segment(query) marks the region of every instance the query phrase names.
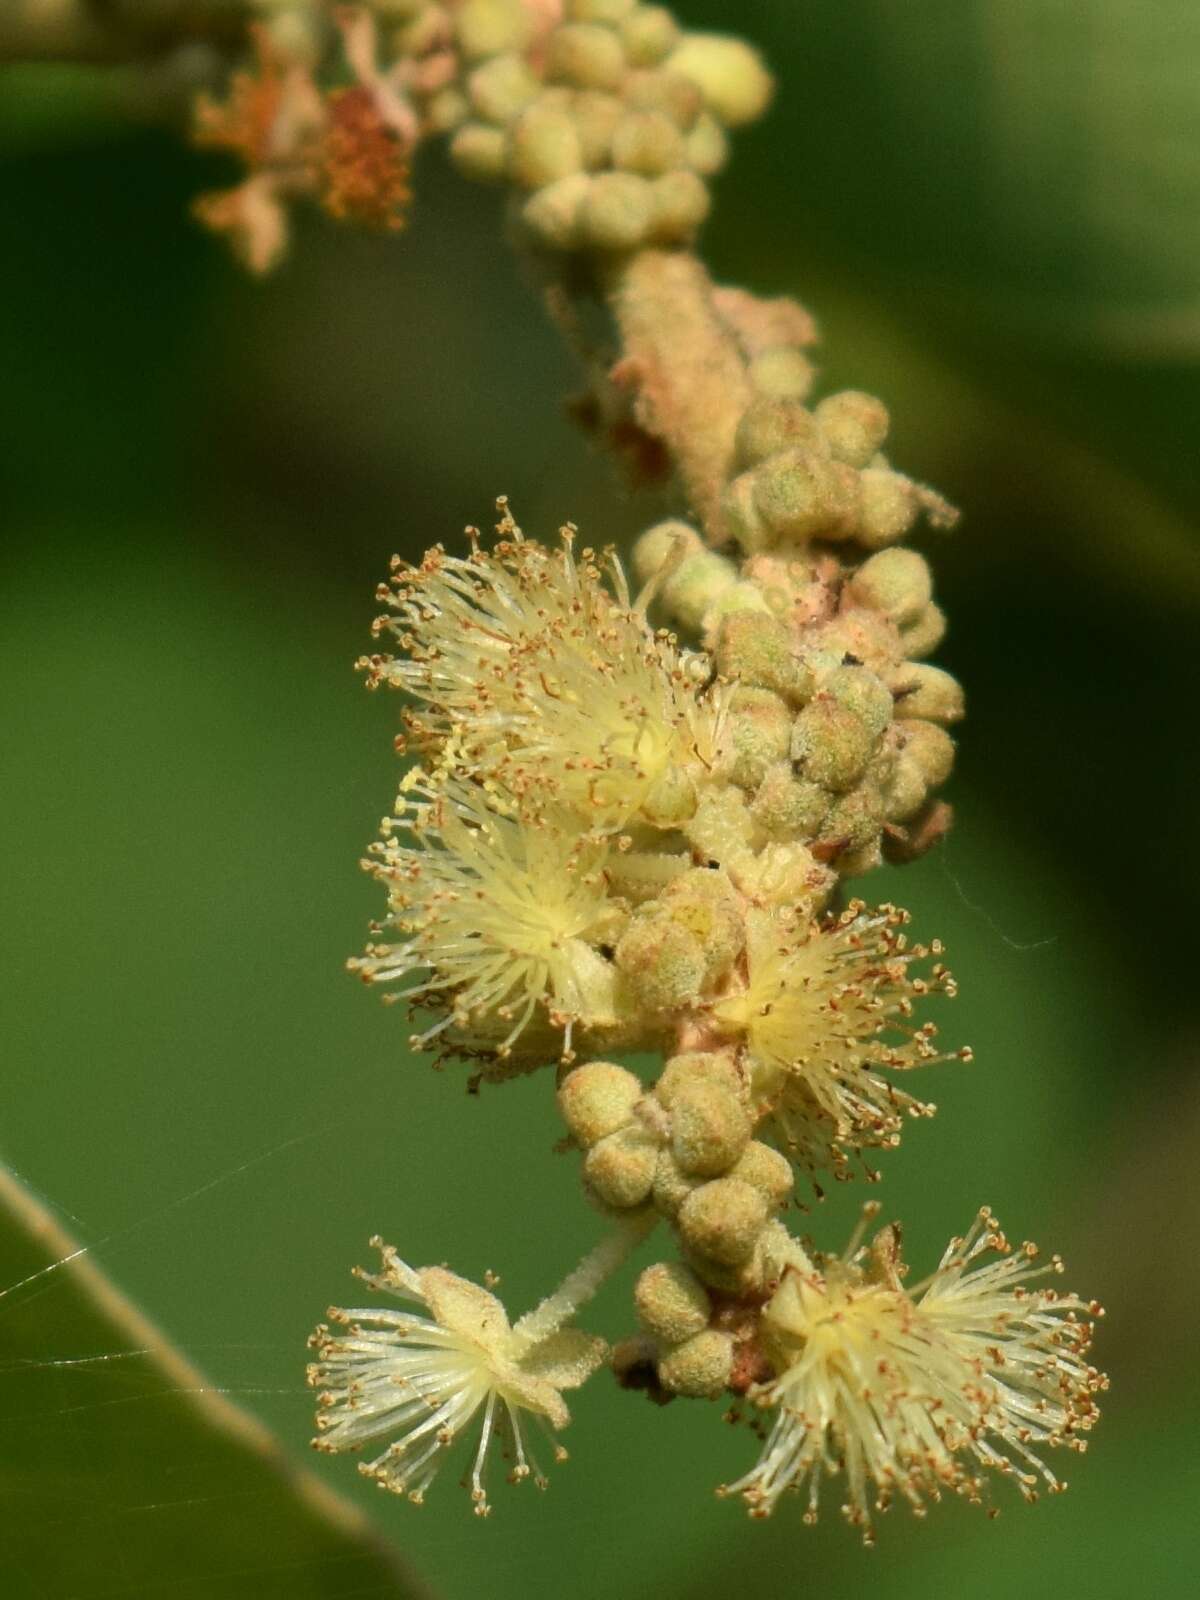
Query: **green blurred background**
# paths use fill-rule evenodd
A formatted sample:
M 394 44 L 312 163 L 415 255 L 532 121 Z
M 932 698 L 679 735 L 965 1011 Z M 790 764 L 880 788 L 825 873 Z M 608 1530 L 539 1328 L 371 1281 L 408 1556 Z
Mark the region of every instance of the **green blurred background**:
M 113 83 L 25 68 L 0 78 L 2 404 L 3 1090 L 0 1150 L 219 1387 L 263 1417 L 300 1462 L 310 1433 L 302 1340 L 378 1230 L 414 1259 L 501 1271 L 514 1310 L 540 1294 L 596 1236 L 542 1076 L 468 1099 L 462 1077 L 407 1058 L 404 1023 L 342 974 L 377 900 L 355 863 L 392 796 L 395 703 L 365 695 L 353 672 L 388 555 L 454 536 L 505 491 L 532 532 L 572 517 L 593 540 L 627 540 L 661 509 L 629 495 L 563 415 L 576 376 L 499 237 L 499 201 L 425 160 L 410 231 L 387 241 L 311 223 L 278 276 L 252 283 L 187 218 L 189 199 L 226 169 L 120 114 Z M 740 141 L 705 244 L 720 277 L 804 298 L 822 322 L 824 383 L 869 388 L 893 407 L 895 460 L 966 508 L 959 532 L 926 540 L 952 627 L 941 658 L 968 686 L 953 835 L 937 854 L 870 883 L 947 943 L 962 995 L 941 1020 L 977 1063 L 933 1070 L 938 1119 L 912 1128 L 879 1193 L 921 1267 L 988 1200 L 1012 1232 L 1063 1250 L 1076 1285 L 1108 1304 L 1098 1355 L 1114 1376 L 1108 1412 L 1066 1495 L 1029 1511 L 999 1485 L 1000 1520 L 945 1505 L 920 1526 L 896 1511 L 866 1554 L 835 1515 L 807 1530 L 788 1506 L 766 1527 L 711 1499 L 713 1484 L 746 1468 L 754 1443 L 701 1403 L 656 1410 L 598 1378 L 573 1405 L 572 1459 L 542 1496 L 501 1490 L 490 1522 L 472 1520 L 448 1469 L 423 1512 L 360 1489 L 349 1462 L 315 1461 L 322 1477 L 359 1499 L 436 1595 L 711 1596 L 859 1596 L 1192 1596 L 1200 1585 L 1195 1168 L 1200 1149 L 1196 999 L 1196 430 L 1200 414 L 1200 17 L 1190 0 L 741 0 L 688 0 L 686 18 L 761 41 L 783 80 L 776 111 Z M 64 1368 L 49 1398 L 28 1386 L 28 1353 L 0 1365 L 0 1568 L 5 1596 L 341 1596 L 400 1592 L 336 1564 L 281 1557 L 217 1462 L 203 1482 L 186 1434 L 158 1445 L 171 1530 L 156 1577 L 138 1562 L 162 1512 L 98 1471 L 131 1413 L 167 1408 L 132 1383 L 97 1400 Z M 232 1515 L 273 1554 L 241 1565 L 193 1554 Z M 819 1244 L 839 1243 L 862 1195 L 840 1191 L 808 1219 Z M 598 1303 L 602 1331 L 628 1332 L 627 1280 Z M 47 1327 L 70 1310 L 54 1274 L 36 1286 Z M 23 1297 L 0 1292 L 0 1341 Z M 21 1471 L 36 1459 L 42 1487 L 25 1501 Z

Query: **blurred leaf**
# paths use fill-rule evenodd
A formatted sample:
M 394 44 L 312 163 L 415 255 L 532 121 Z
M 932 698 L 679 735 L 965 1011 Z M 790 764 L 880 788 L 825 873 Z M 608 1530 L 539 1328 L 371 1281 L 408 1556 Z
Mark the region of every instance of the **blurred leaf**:
M 309 1600 L 365 1595 L 410 1600 L 423 1593 L 357 1509 L 290 1464 L 270 1432 L 208 1382 L 91 1262 L 83 1248 L 10 1172 L 0 1167 L 0 1281 L 9 1286 L 0 1295 L 0 1487 L 6 1507 L 0 1527 L 0 1561 L 5 1595 L 100 1600 L 135 1594 L 144 1600 L 191 1595 Z

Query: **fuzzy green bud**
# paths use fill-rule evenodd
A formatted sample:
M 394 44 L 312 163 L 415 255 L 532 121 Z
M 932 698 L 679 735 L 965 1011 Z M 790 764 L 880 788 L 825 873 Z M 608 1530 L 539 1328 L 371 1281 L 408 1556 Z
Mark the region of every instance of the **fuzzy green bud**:
M 668 1059 L 653 1092 L 668 1112 L 673 1109 L 677 1095 L 693 1084 L 701 1081 L 718 1085 L 740 1098 L 744 1098 L 744 1086 L 733 1053 L 729 1051 L 705 1052 L 695 1051 L 681 1053 Z
M 661 897 L 655 913 L 686 929 L 694 936 L 704 953 L 706 984 L 724 976 L 743 948 L 745 934 L 740 905 L 725 872 L 708 868 L 696 868 L 672 880 Z
M 618 172 L 601 172 L 594 177 L 582 207 L 580 219 L 583 235 L 590 244 L 607 251 L 629 251 L 637 248 L 648 235 L 653 221 L 653 201 L 651 189 L 646 180 L 630 173 Z
M 494 57 L 472 72 L 468 80 L 468 93 L 474 112 L 485 120 L 501 126 L 506 125 L 537 97 L 540 84 L 525 61 L 518 54 L 506 53 Z
M 761 397 L 750 403 L 739 424 L 736 439 L 738 460 L 745 468 L 751 468 L 784 450 L 798 446 L 812 447 L 820 444 L 815 416 L 799 400 Z
M 727 164 L 730 152 L 729 139 L 721 125 L 711 114 L 704 112 L 699 115 L 687 135 L 685 143 L 685 154 L 688 165 L 701 177 L 712 177 L 720 173 Z
M 761 1191 L 738 1178 L 722 1177 L 701 1185 L 684 1200 L 678 1215 L 678 1224 L 685 1243 L 698 1254 L 722 1265 L 736 1266 L 748 1260 L 769 1214 L 769 1207 Z
M 652 1189 L 653 1204 L 662 1215 L 674 1220 L 686 1199 L 704 1180 L 685 1174 L 678 1166 L 670 1150 L 662 1150 L 658 1155 Z
M 789 1200 L 793 1193 L 794 1179 L 791 1164 L 782 1154 L 763 1142 L 752 1140 L 747 1145 L 729 1175 L 751 1186 L 761 1193 L 772 1210 L 777 1210 Z
M 665 563 L 679 555 L 687 555 L 704 550 L 703 542 L 698 532 L 687 523 L 675 519 L 656 524 L 641 535 L 635 543 L 632 554 L 633 568 L 639 582 L 646 583 L 660 572 Z
M 641 1273 L 634 1288 L 634 1304 L 641 1324 L 651 1334 L 669 1344 L 678 1344 L 706 1330 L 711 1317 L 711 1302 L 704 1285 L 684 1264 L 672 1262 L 652 1264 Z
M 560 26 L 549 35 L 546 50 L 546 75 L 548 80 L 562 82 L 584 89 L 612 90 L 619 85 L 626 68 L 625 55 L 619 38 L 613 30 L 600 24 L 580 22 Z
M 955 748 L 953 740 L 943 728 L 931 721 L 905 718 L 895 725 L 904 739 L 903 752 L 918 765 L 927 785 L 932 788 L 941 786 L 949 777 L 954 766 Z
M 788 755 L 792 734 L 792 714 L 782 698 L 768 690 L 739 685 L 732 697 L 729 714 L 730 761 L 727 769 L 730 780 L 745 789 L 756 789 L 771 766 Z
M 750 808 L 754 819 L 766 832 L 785 839 L 810 839 L 815 837 L 832 802 L 831 791 L 810 779 L 796 777 L 789 762 L 783 762 L 766 773 Z
M 697 802 L 696 786 L 688 772 L 681 767 L 671 767 L 657 780 L 647 794 L 641 806 L 640 815 L 656 826 L 663 828 L 674 827 L 688 820 L 695 813 Z
M 758 394 L 769 398 L 803 400 L 808 396 L 815 380 L 815 368 L 802 351 L 792 346 L 781 345 L 771 347 L 759 353 L 751 362 L 748 369 L 750 381 Z
M 638 0 L 567 0 L 566 15 L 570 21 L 617 24 L 634 12 Z
M 510 129 L 508 143 L 508 170 L 514 181 L 527 188 L 537 189 L 580 170 L 583 164 L 582 148 L 578 132 L 570 112 L 547 96 L 541 96 L 524 110 Z
M 791 758 L 801 776 L 823 788 L 837 792 L 849 789 L 862 775 L 873 752 L 878 736 L 874 729 L 832 697 L 823 694 L 815 699 L 799 714 L 794 725 L 791 743 Z
M 870 548 L 880 548 L 896 542 L 907 534 L 915 522 L 918 508 L 912 481 L 903 475 L 883 467 L 867 467 L 860 475 L 862 500 L 859 524 L 856 537 Z
M 895 685 L 897 710 L 905 718 L 923 718 L 936 723 L 954 723 L 965 715 L 965 702 L 962 687 L 952 675 L 942 669 L 923 663 L 903 667 Z
M 749 1139 L 751 1124 L 740 1098 L 731 1090 L 717 1083 L 701 1079 L 680 1088 L 674 1097 L 671 1112 L 671 1148 L 677 1166 L 688 1175 L 715 1177 L 728 1170 L 740 1156 Z
M 889 822 L 899 823 L 912 818 L 925 803 L 928 786 L 918 763 L 906 754 L 902 753 L 889 763 L 888 769 L 879 786 L 881 814 Z
M 860 391 L 848 390 L 830 396 L 820 402 L 815 411 L 816 420 L 835 459 L 857 468 L 866 467 L 881 448 L 887 435 L 890 421 L 886 406 L 876 398 Z
M 793 632 L 778 619 L 747 611 L 727 616 L 720 626 L 716 648 L 716 663 L 721 676 L 775 692 L 800 705 L 812 696 L 815 686 L 814 677 L 808 662 L 796 652 Z
M 754 501 L 759 515 L 778 540 L 799 542 L 820 535 L 828 538 L 843 536 L 853 507 L 849 495 L 857 489 L 835 465 L 811 448 L 795 447 L 773 456 L 755 470 Z
M 476 181 L 489 182 L 501 182 L 505 176 L 507 145 L 505 133 L 499 128 L 480 122 L 467 122 L 457 130 L 450 144 L 450 157 L 456 167 L 466 176 Z
M 733 1354 L 733 1340 L 730 1334 L 710 1329 L 698 1334 L 671 1350 L 659 1360 L 657 1371 L 659 1382 L 669 1392 L 695 1398 L 710 1398 L 719 1395 L 728 1383 L 732 1372 Z
M 657 176 L 681 165 L 683 160 L 683 137 L 675 123 L 661 110 L 633 110 L 624 115 L 612 132 L 612 160 L 615 167 L 647 176 Z
M 922 556 L 908 548 L 890 548 L 873 555 L 856 571 L 850 581 L 850 593 L 859 603 L 878 611 L 901 626 L 914 622 L 930 603 L 932 595 L 932 577 L 928 564 Z
M 803 910 L 813 915 L 825 908 L 835 883 L 835 875 L 817 859 L 806 845 L 794 840 L 769 842 L 756 854 L 748 854 L 736 863 L 730 875 L 738 888 L 754 905 L 765 907 L 780 906 Z M 822 791 L 826 810 L 831 798 Z
M 606 1136 L 588 1149 L 583 1165 L 584 1181 L 589 1191 L 605 1205 L 617 1209 L 627 1209 L 640 1205 L 650 1196 L 658 1157 L 658 1146 L 647 1130 L 638 1126 L 629 1126 Z
M 635 70 L 628 75 L 623 86 L 623 96 L 628 107 L 634 109 L 663 111 L 685 133 L 694 126 L 703 109 L 703 98 L 696 86 L 686 77 L 666 69 Z
M 947 624 L 945 614 L 936 603 L 930 602 L 915 620 L 901 629 L 901 643 L 907 658 L 919 659 L 935 651 L 945 636 Z
M 668 56 L 679 40 L 680 30 L 678 23 L 667 8 L 658 5 L 640 6 L 628 12 L 620 23 L 619 32 L 629 63 L 637 68 L 655 66 Z
M 687 78 L 699 88 L 709 109 L 728 126 L 738 126 L 754 120 L 765 111 L 773 91 L 773 81 L 759 53 L 739 38 L 715 34 L 689 33 L 667 60 L 669 67 Z
M 656 904 L 642 908 L 636 913 L 617 945 L 615 955 L 618 968 L 624 975 L 635 998 L 647 1011 L 660 1014 L 684 1008 L 697 1000 L 706 978 L 707 964 L 704 947 L 692 932 L 659 912 Z
M 705 858 L 729 864 L 736 861 L 753 843 L 755 828 L 745 797 L 736 786 L 706 789 L 700 798 L 695 817 L 690 820 L 684 830 L 689 841 Z
M 702 548 L 686 557 L 664 582 L 661 592 L 665 605 L 679 621 L 692 630 L 700 630 L 708 612 L 738 581 L 737 569 L 731 561 L 714 551 Z
M 553 249 L 568 250 L 579 244 L 581 209 L 592 180 L 587 173 L 576 172 L 548 184 L 534 191 L 520 210 L 522 221 L 540 243 Z
M 590 171 L 606 167 L 610 164 L 613 132 L 626 110 L 617 95 L 597 90 L 585 90 L 577 93 L 574 98 L 572 112 L 581 143 L 584 164 Z
M 630 1124 L 635 1106 L 644 1094 L 643 1084 L 635 1075 L 619 1065 L 600 1061 L 577 1066 L 566 1077 L 558 1090 L 557 1101 L 560 1113 L 577 1143 L 586 1148 Z
M 711 197 L 705 184 L 694 172 L 682 169 L 666 173 L 650 182 L 653 217 L 650 237 L 660 243 L 673 244 L 688 242 L 705 220 L 711 208 Z
M 892 721 L 894 705 L 892 693 L 880 677 L 862 665 L 838 667 L 826 677 L 822 685 L 822 692 L 829 696 L 863 723 L 871 737 L 877 741 Z
M 881 821 L 879 797 L 870 785 L 863 785 L 836 798 L 822 823 L 820 843 L 837 849 L 835 864 L 839 872 L 867 870 L 861 863 L 876 864 L 879 858 L 879 840 Z
M 754 471 L 745 471 L 726 485 L 722 499 L 722 514 L 726 528 L 736 541 L 745 555 L 749 556 L 771 548 L 775 541 L 775 535 L 759 511 L 755 493 L 757 479 Z
M 521 49 L 529 40 L 532 30 L 532 16 L 521 0 L 464 0 L 455 13 L 454 24 L 460 47 L 467 59 L 478 59 Z

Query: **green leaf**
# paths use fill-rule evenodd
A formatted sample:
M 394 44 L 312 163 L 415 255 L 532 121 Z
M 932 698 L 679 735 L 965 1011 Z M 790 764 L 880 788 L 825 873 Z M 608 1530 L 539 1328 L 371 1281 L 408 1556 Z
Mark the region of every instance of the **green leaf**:
M 268 1598 L 413 1597 L 424 1593 L 358 1509 L 291 1464 L 270 1431 L 208 1382 L 94 1264 L 87 1252 L 8 1170 L 0 1170 L 0 1305 L 0 1491 L 6 1508 L 0 1528 L 0 1568 L 5 1596 L 70 1596 L 74 1600 L 195 1596 Z

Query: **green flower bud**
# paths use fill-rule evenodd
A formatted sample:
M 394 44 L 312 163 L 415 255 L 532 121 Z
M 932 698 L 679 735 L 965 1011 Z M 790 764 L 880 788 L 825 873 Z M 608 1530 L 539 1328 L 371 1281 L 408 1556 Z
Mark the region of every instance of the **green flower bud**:
M 756 469 L 754 477 L 754 502 L 759 515 L 778 540 L 801 541 L 820 535 L 828 538 L 844 536 L 848 519 L 854 510 L 848 496 L 857 490 L 856 475 L 846 469 L 841 469 L 810 448 L 796 447 L 773 456 Z
M 794 841 L 769 842 L 756 855 L 748 854 L 736 863 L 731 876 L 737 888 L 756 905 L 764 907 L 785 906 L 815 915 L 824 909 L 836 884 L 836 875 L 818 861 L 807 845 Z M 822 792 L 827 807 L 830 797 Z
M 678 1215 L 678 1224 L 685 1243 L 698 1254 L 722 1265 L 735 1266 L 748 1261 L 769 1214 L 769 1207 L 761 1191 L 737 1178 L 722 1177 L 701 1185 L 684 1200 Z
M 747 556 L 769 549 L 775 542 L 775 535 L 759 512 L 755 494 L 756 475 L 752 470 L 740 474 L 727 485 L 722 498 L 722 513 L 726 527 Z
M 553 249 L 566 250 L 573 248 L 580 242 L 580 218 L 584 199 L 593 180 L 586 173 L 576 172 L 548 184 L 534 191 L 521 209 L 521 220 L 540 243 Z
M 632 71 L 626 79 L 623 88 L 625 103 L 632 109 L 663 111 L 685 133 L 694 126 L 703 109 L 703 98 L 700 92 L 688 78 L 669 70 L 656 69 Z
M 807 701 L 814 691 L 815 681 L 810 665 L 797 651 L 793 632 L 776 618 L 746 611 L 726 617 L 720 627 L 716 647 L 716 664 L 723 677 L 773 691 L 799 705 Z
M 635 9 L 637 0 L 567 0 L 566 15 L 571 21 L 616 24 L 631 14 Z
M 572 111 L 581 142 L 584 164 L 591 171 L 609 166 L 614 129 L 625 113 L 623 103 L 617 95 L 597 90 L 584 90 L 574 96 Z
M 877 743 L 878 735 L 874 729 L 836 700 L 823 694 L 815 699 L 799 714 L 794 725 L 791 743 L 791 758 L 801 776 L 825 789 L 838 792 L 850 789 L 862 775 Z
M 764 831 L 785 839 L 810 839 L 816 837 L 822 822 L 832 803 L 833 797 L 828 789 L 810 779 L 795 776 L 790 762 L 782 762 L 767 773 L 753 800 L 751 814 Z
M 529 41 L 532 31 L 532 17 L 522 0 L 464 0 L 455 13 L 454 25 L 461 50 L 468 59 L 477 59 L 522 49 Z
M 912 481 L 899 473 L 880 467 L 868 467 L 862 471 L 860 478 L 862 501 L 859 525 L 856 536 L 861 542 L 871 548 L 879 548 L 897 542 L 911 529 L 916 519 L 918 508 Z
M 880 785 L 880 803 L 883 817 L 890 822 L 906 822 L 919 812 L 927 797 L 927 784 L 923 773 L 917 762 L 905 754 L 900 754 L 891 765 L 886 777 Z
M 717 34 L 689 33 L 667 60 L 670 68 L 688 78 L 699 88 L 710 110 L 728 126 L 737 126 L 754 120 L 765 111 L 773 91 L 773 81 L 759 53 L 740 39 Z
M 729 865 L 737 860 L 753 844 L 755 828 L 745 797 L 736 786 L 708 788 L 701 794 L 696 814 L 683 829 L 688 840 L 703 857 Z
M 731 703 L 728 721 L 729 733 L 729 759 L 725 769 L 730 780 L 748 791 L 757 789 L 767 771 L 789 752 L 792 734 L 792 715 L 784 700 L 768 690 L 745 686 L 736 690 Z
M 541 85 L 522 57 L 511 52 L 491 58 L 473 72 L 468 79 L 468 93 L 476 114 L 487 121 L 503 126 L 507 124 L 537 97 Z
M 947 624 L 945 615 L 936 603 L 930 602 L 913 622 L 901 629 L 901 642 L 906 656 L 910 659 L 919 659 L 933 652 L 944 639 Z
M 914 622 L 930 603 L 932 592 L 932 577 L 927 561 L 915 551 L 905 548 L 890 548 L 873 555 L 854 573 L 849 586 L 851 594 L 858 602 L 879 612 L 901 625 Z
M 726 1387 L 732 1372 L 733 1356 L 733 1337 L 729 1334 L 710 1329 L 698 1334 L 671 1350 L 659 1360 L 657 1370 L 659 1381 L 668 1392 L 695 1398 L 710 1398 L 719 1395 Z
M 685 157 L 692 170 L 702 177 L 712 177 L 718 175 L 728 163 L 730 151 L 729 139 L 721 125 L 710 113 L 702 112 L 696 119 L 685 140 Z
M 738 582 L 737 571 L 732 562 L 713 551 L 702 548 L 685 558 L 664 582 L 661 592 L 664 604 L 683 625 L 695 631 L 701 629 L 708 611 Z
M 694 781 L 685 768 L 673 767 L 663 774 L 651 788 L 642 804 L 640 815 L 658 827 L 673 827 L 688 820 L 696 811 L 697 793 Z
M 646 1129 L 631 1125 L 606 1136 L 587 1150 L 583 1165 L 584 1181 L 589 1191 L 604 1205 L 618 1209 L 627 1209 L 641 1204 L 650 1196 L 658 1157 L 658 1146 Z
M 739 424 L 736 439 L 738 460 L 744 467 L 752 468 L 782 451 L 799 446 L 820 449 L 821 443 L 814 415 L 797 400 L 760 397 L 750 403 Z
M 668 1059 L 653 1092 L 663 1106 L 669 1111 L 673 1109 L 678 1095 L 696 1082 L 712 1083 L 726 1089 L 741 1100 L 745 1099 L 746 1089 L 732 1051 L 692 1051 L 679 1054 Z
M 802 351 L 792 346 L 781 345 L 771 347 L 758 354 L 749 365 L 749 378 L 757 393 L 768 398 L 802 401 L 807 397 L 815 380 L 815 368 Z
M 647 237 L 653 221 L 653 201 L 650 186 L 643 178 L 625 172 L 601 172 L 593 179 L 581 211 L 581 228 L 587 241 L 598 248 L 611 251 L 629 251 L 637 248 Z
M 836 851 L 833 862 L 839 873 L 864 871 L 863 860 L 873 865 L 878 863 L 881 822 L 879 797 L 870 785 L 863 785 L 836 798 L 822 824 L 819 845 Z
M 965 715 L 964 693 L 961 686 L 950 673 L 928 664 L 919 663 L 905 666 L 900 672 L 894 685 L 897 711 L 905 718 L 923 718 L 936 723 L 954 723 Z
M 704 954 L 706 983 L 710 984 L 725 975 L 744 947 L 745 930 L 740 905 L 725 872 L 706 868 L 696 868 L 672 880 L 661 896 L 656 912 L 693 934 Z
M 617 124 L 612 134 L 612 160 L 615 167 L 647 176 L 657 176 L 680 166 L 683 160 L 683 138 L 676 124 L 661 110 L 634 110 L 626 113 Z
M 752 1123 L 737 1094 L 719 1084 L 701 1079 L 681 1087 L 674 1096 L 671 1111 L 671 1147 L 677 1166 L 686 1174 L 713 1178 L 728 1170 L 740 1156 L 749 1139 Z
M 677 1216 L 684 1201 L 704 1181 L 682 1172 L 669 1150 L 662 1150 L 658 1155 L 652 1189 L 652 1199 L 657 1211 L 672 1220 Z
M 662 61 L 677 44 L 680 36 L 680 28 L 672 14 L 663 5 L 639 6 L 628 13 L 620 23 L 619 31 L 629 62 L 636 67 L 652 67 Z
M 468 177 L 476 181 L 501 182 L 505 175 L 507 145 L 506 136 L 501 129 L 477 122 L 467 122 L 457 130 L 450 144 L 450 156 L 456 167 Z
M 537 189 L 580 170 L 583 164 L 582 146 L 572 114 L 547 96 L 541 96 L 522 112 L 510 129 L 508 143 L 508 169 L 511 177 L 519 184 L 530 189 Z
M 633 547 L 632 558 L 633 569 L 640 583 L 645 583 L 658 574 L 665 563 L 681 549 L 684 555 L 702 551 L 704 547 L 699 533 L 687 523 L 675 519 L 656 524 L 640 536 Z
M 930 721 L 904 718 L 895 725 L 904 739 L 903 752 L 919 766 L 927 785 L 931 788 L 940 787 L 949 777 L 954 765 L 955 747 L 951 736 L 942 728 Z
M 425 110 L 427 125 L 432 132 L 443 134 L 450 132 L 465 122 L 470 113 L 470 107 L 467 98 L 455 87 L 447 86 L 434 95 L 427 103 Z
M 860 391 L 848 390 L 830 396 L 820 402 L 814 415 L 835 459 L 857 468 L 867 467 L 886 439 L 890 420 L 886 408 L 881 401 Z
M 781 1153 L 764 1143 L 753 1139 L 747 1145 L 729 1175 L 753 1187 L 763 1195 L 772 1211 L 781 1208 L 793 1195 L 794 1181 L 791 1163 Z
M 619 37 L 610 28 L 594 23 L 568 23 L 557 28 L 548 37 L 545 62 L 547 80 L 569 83 L 579 88 L 608 90 L 618 88 L 626 68 L 625 56 Z
M 649 1012 L 659 1014 L 678 1010 L 695 1003 L 706 979 L 707 965 L 705 952 L 699 940 L 688 929 L 659 913 L 656 904 L 641 909 L 635 914 L 616 947 L 616 962 L 637 1001 Z
M 664 174 L 651 182 L 653 217 L 650 237 L 656 242 L 668 244 L 684 243 L 690 240 L 706 218 L 711 207 L 711 198 L 705 183 L 691 171 L 681 169 Z
M 701 1281 L 684 1264 L 672 1262 L 652 1264 L 640 1274 L 634 1289 L 634 1303 L 641 1324 L 650 1333 L 669 1344 L 678 1344 L 706 1330 L 711 1317 L 711 1300 Z
M 878 739 L 892 722 L 894 705 L 891 691 L 879 676 L 864 666 L 843 666 L 828 674 L 822 685 L 822 692 L 832 698 L 864 724 L 873 739 Z
M 609 1062 L 591 1062 L 574 1068 L 562 1082 L 557 1095 L 559 1111 L 576 1142 L 588 1148 L 629 1124 L 633 1116 L 633 1109 L 645 1092 L 640 1079 L 623 1067 Z
M 706 613 L 704 621 L 706 647 L 710 647 L 726 617 L 737 614 L 754 613 L 760 617 L 772 615 L 762 590 L 750 580 L 737 583 L 722 595 Z

